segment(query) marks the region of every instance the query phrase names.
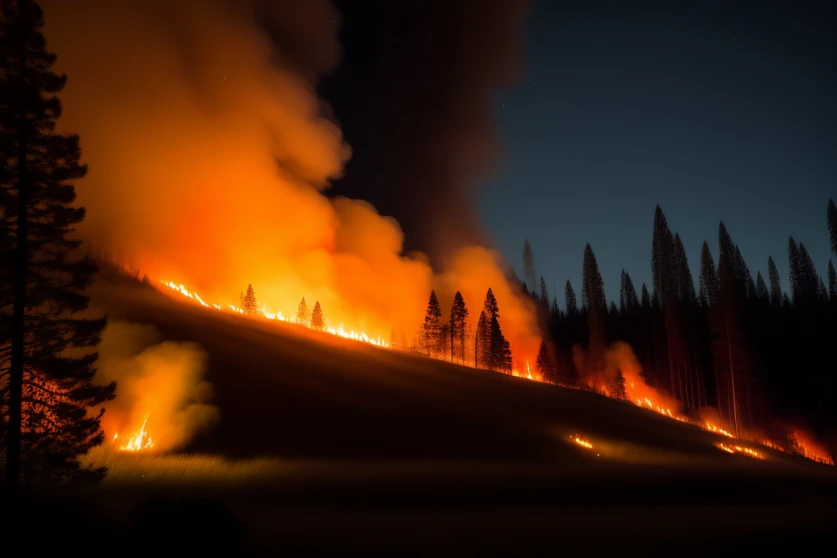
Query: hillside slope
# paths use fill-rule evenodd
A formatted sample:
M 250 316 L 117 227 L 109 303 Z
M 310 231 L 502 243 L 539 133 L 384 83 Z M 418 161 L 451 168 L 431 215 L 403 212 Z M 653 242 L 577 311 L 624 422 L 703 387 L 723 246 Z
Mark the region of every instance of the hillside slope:
M 120 286 L 100 285 L 94 301 L 114 319 L 154 325 L 167 340 L 198 342 L 209 355 L 208 372 L 222 416 L 220 423 L 185 450 L 235 458 L 271 456 L 289 464 L 286 473 L 247 482 L 166 486 L 166 494 L 216 496 L 250 527 L 250 549 L 344 549 L 354 546 L 398 551 L 408 540 L 412 548 L 522 550 L 559 538 L 565 548 L 644 548 L 651 542 L 679 543 L 693 537 L 709 548 L 720 541 L 727 547 L 784 541 L 798 548 L 820 541 L 837 518 L 837 477 L 834 469 L 758 447 L 768 460 L 727 454 L 716 447 L 727 439 L 625 403 L 590 394 L 378 348 L 281 323 L 258 320 L 208 309 L 129 282 Z M 147 495 L 149 487 L 138 482 L 113 488 L 120 502 L 129 494 Z M 594 444 L 592 449 L 581 447 L 570 438 L 577 434 Z
M 626 403 L 587 393 L 451 364 L 406 353 L 384 349 L 283 323 L 250 318 L 209 309 L 138 286 L 103 292 L 95 300 L 114 319 L 153 325 L 167 340 L 198 342 L 209 355 L 207 379 L 214 384 L 222 421 L 209 435 L 194 441 L 189 450 L 221 453 L 230 456 L 277 455 L 296 458 L 437 459 L 463 459 L 564 462 L 589 454 L 565 439 L 576 432 L 586 437 L 636 444 L 657 452 L 670 452 L 679 456 L 731 458 L 714 446 L 723 438 Z

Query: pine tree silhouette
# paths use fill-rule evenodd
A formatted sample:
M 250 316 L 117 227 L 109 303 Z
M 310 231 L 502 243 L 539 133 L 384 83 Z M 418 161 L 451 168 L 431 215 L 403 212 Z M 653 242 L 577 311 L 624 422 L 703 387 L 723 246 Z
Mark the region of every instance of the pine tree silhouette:
M 323 330 L 325 326 L 324 318 L 322 310 L 319 301 L 315 301 L 315 306 L 312 313 L 311 320 L 311 327 L 316 330 Z
M 675 233 L 673 249 L 673 268 L 675 275 L 674 283 L 679 301 L 689 304 L 695 303 L 697 299 L 695 292 L 693 278 L 689 267 L 685 249 L 678 234 Z
M 829 299 L 827 290 L 824 283 L 820 277 L 819 281 L 817 293 L 817 301 L 822 305 L 828 302 Z
M 99 413 L 89 414 L 87 410 L 113 398 L 116 384 L 101 386 L 93 383 L 97 354 L 89 350 L 98 344 L 105 319 L 84 319 L 79 315 L 87 309 L 89 298 L 82 292 L 90 284 L 97 269 L 93 261 L 72 256 L 81 243 L 68 237 L 85 216 L 85 209 L 73 206 L 76 196 L 72 181 L 83 178 L 88 168 L 80 163 L 79 137 L 54 133 L 56 119 L 61 115 L 61 104 L 55 94 L 63 89 L 67 78 L 50 70 L 57 58 L 45 49 L 43 12 L 33 0 L 3 1 L 0 19 L 0 165 L 0 216 L 6 236 L 4 258 L 9 265 L 4 271 L 0 317 L 4 334 L 0 343 L 0 363 L 9 368 L 0 407 L 0 454 L 4 455 L 6 481 L 10 495 L 18 495 L 21 483 L 59 481 L 78 474 L 100 479 L 106 470 L 81 467 L 78 457 L 103 442 Z
M 533 287 L 536 285 L 535 262 L 534 255 L 530 244 L 527 239 L 524 240 L 523 253 L 524 275 L 525 283 Z
M 654 295 L 662 306 L 668 302 L 667 298 L 670 293 L 673 274 L 672 262 L 673 246 L 673 238 L 665 217 L 659 204 L 655 209 L 654 223 L 652 241 L 652 272 Z
M 708 245 L 706 241 L 704 241 L 701 252 L 701 269 L 699 282 L 700 302 L 705 307 L 709 307 L 715 304 L 717 299 L 717 274 L 714 261 Z
M 757 297 L 760 301 L 765 302 L 769 302 L 770 299 L 770 295 L 768 291 L 767 286 L 760 272 L 757 272 L 757 279 L 756 283 Z
M 577 316 L 579 314 L 576 296 L 573 288 L 569 280 L 567 280 L 565 288 L 565 302 L 567 310 L 566 311 L 569 317 Z
M 244 314 L 250 316 L 259 314 L 259 307 L 252 284 L 249 284 L 246 293 L 244 297 L 243 308 Z
M 490 323 L 486 315 L 485 310 L 482 310 L 479 317 L 475 337 L 475 368 L 491 369 L 491 334 Z
M 651 310 L 652 305 L 651 298 L 649 292 L 645 283 L 643 283 L 641 287 L 641 307 L 645 310 Z
M 835 269 L 831 260 L 829 260 L 828 267 L 827 269 L 829 286 L 828 289 L 830 300 L 833 303 L 837 303 L 837 273 L 835 273 Z
M 296 322 L 307 327 L 311 324 L 311 313 L 308 307 L 304 297 L 303 297 L 299 303 L 296 315 Z
M 425 353 L 430 356 L 437 356 L 444 349 L 443 344 L 444 340 L 442 336 L 441 312 L 438 300 L 433 289 L 430 295 L 423 326 L 423 333 Z
M 768 258 L 768 272 L 770 284 L 770 299 L 773 306 L 778 307 L 781 305 L 783 296 L 780 277 L 776 266 L 771 255 Z
M 507 373 L 512 373 L 512 356 L 509 343 L 505 338 L 502 332 L 497 315 L 490 322 L 490 369 Z
M 551 355 L 546 341 L 542 339 L 537 356 L 536 366 L 544 381 L 552 383 L 559 383 L 559 379 L 555 363 Z
M 589 348 L 591 362 L 595 362 L 594 366 L 598 366 L 603 354 L 605 346 L 605 322 L 607 314 L 607 305 L 605 297 L 603 281 L 594 255 L 591 246 L 587 243 L 584 254 L 582 300 L 583 307 L 587 310 L 588 325 L 590 333 Z
M 626 401 L 628 397 L 626 389 L 626 384 L 624 376 L 621 370 L 617 370 L 616 376 L 608 388 L 609 395 L 613 398 Z
M 486 313 L 486 317 L 489 323 L 495 318 L 499 319 L 499 311 L 497 301 L 495 296 L 491 288 L 489 286 L 484 303 L 484 309 Z
M 623 286 L 622 290 L 624 293 L 626 308 L 628 312 L 639 309 L 640 305 L 635 288 L 629 273 L 625 272 L 623 282 Z
M 828 227 L 830 235 L 830 243 L 832 251 L 837 255 L 837 207 L 832 199 L 829 199 L 828 205 L 827 216 Z
M 468 311 L 461 293 L 457 291 L 454 296 L 454 300 L 451 309 L 449 323 L 450 353 L 450 359 L 452 363 L 455 359 L 459 362 L 464 363 L 465 358 L 466 334 Z

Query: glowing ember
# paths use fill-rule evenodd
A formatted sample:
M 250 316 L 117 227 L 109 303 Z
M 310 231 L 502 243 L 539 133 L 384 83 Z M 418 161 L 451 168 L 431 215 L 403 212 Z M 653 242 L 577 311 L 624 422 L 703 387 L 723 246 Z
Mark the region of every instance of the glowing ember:
M 720 449 L 728 453 L 733 454 L 741 454 L 758 459 L 764 459 L 764 457 L 761 453 L 754 450 L 750 448 L 738 445 L 731 445 L 720 443 L 716 446 Z
M 151 438 L 145 430 L 145 429 L 148 418 L 147 415 L 140 430 L 132 436 L 128 438 L 127 442 L 121 445 L 118 449 L 121 451 L 137 451 L 149 449 L 153 447 L 153 443 Z M 117 432 L 112 439 L 116 442 L 119 437 Z
M 593 449 L 593 445 L 589 442 L 582 438 L 578 435 L 571 435 L 570 438 L 571 439 L 577 444 L 585 448 L 589 449 Z

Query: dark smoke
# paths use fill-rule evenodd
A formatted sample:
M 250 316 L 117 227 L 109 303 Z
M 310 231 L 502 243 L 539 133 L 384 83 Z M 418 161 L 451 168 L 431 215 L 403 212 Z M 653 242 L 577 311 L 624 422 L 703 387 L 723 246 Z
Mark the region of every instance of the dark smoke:
M 435 262 L 444 263 L 443 255 L 464 244 L 489 243 L 473 209 L 476 185 L 492 170 L 500 152 L 490 106 L 490 90 L 513 83 L 520 71 L 523 20 L 530 4 L 528 0 L 434 0 L 426 2 L 401 2 L 358 0 L 335 1 L 344 18 L 340 35 L 344 56 L 336 72 L 323 84 L 322 94 L 332 105 L 353 153 L 344 178 L 336 183 L 333 193 L 369 200 L 384 214 L 396 216 L 405 232 L 406 249 L 427 252 Z

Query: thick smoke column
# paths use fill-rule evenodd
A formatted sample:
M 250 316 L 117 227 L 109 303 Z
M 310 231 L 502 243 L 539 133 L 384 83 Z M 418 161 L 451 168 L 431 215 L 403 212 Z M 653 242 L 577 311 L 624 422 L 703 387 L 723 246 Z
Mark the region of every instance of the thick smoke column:
M 535 355 L 539 337 L 531 306 L 517 291 L 504 284 L 502 262 L 492 253 L 476 247 L 448 255 L 448 272 L 436 276 L 424 257 L 402 255 L 404 237 L 397 221 L 381 216 L 369 203 L 342 198 L 328 199 L 322 192 L 342 171 L 352 152 L 315 92 L 315 79 L 337 62 L 339 47 L 334 36 L 340 19 L 328 3 L 229 2 L 224 0 L 87 0 L 71 2 L 44 1 L 48 47 L 59 54 L 58 69 L 69 75 L 60 130 L 79 134 L 90 174 L 76 186 L 88 216 L 80 233 L 92 242 L 93 251 L 120 258 L 154 278 L 182 282 L 213 301 L 238 304 L 238 294 L 251 282 L 268 310 L 292 316 L 300 299 L 320 302 L 330 325 L 357 328 L 388 339 L 392 330 L 409 340 L 421 322 L 430 290 L 435 286 L 447 311 L 455 289 L 461 288 L 471 309 L 477 311 L 489 285 L 496 291 L 503 325 L 518 365 Z M 382 151 L 378 160 L 384 164 L 390 153 Z
M 490 172 L 501 154 L 492 113 L 491 90 L 514 82 L 520 73 L 523 19 L 531 3 L 527 0 L 436 0 L 417 2 L 393 2 L 369 0 L 336 1 L 345 18 L 341 38 L 344 44 L 344 61 L 324 86 L 325 96 L 335 108 L 346 137 L 355 152 L 344 179 L 335 184 L 336 193 L 366 199 L 384 213 L 394 215 L 404 227 L 407 248 L 428 252 L 434 262 L 444 263 L 454 249 L 467 244 L 486 243 L 485 234 L 473 210 L 476 184 Z

